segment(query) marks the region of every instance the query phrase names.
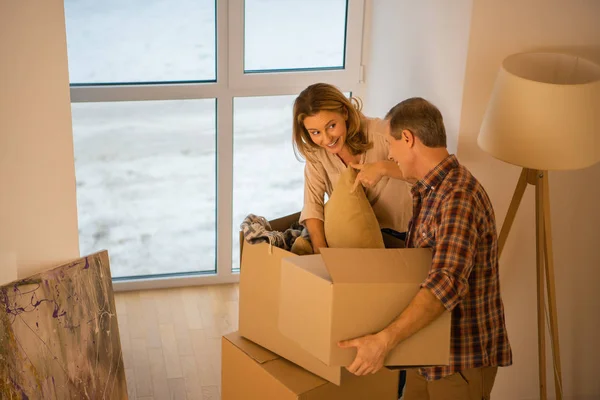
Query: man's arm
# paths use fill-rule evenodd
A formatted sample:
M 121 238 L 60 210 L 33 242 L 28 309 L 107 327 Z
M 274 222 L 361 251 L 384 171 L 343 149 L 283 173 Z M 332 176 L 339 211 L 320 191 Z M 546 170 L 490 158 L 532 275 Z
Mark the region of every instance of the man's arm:
M 408 306 L 395 321 L 390 324 L 387 328 L 378 333 L 384 341 L 388 349 L 393 349 L 401 342 L 405 340 L 428 325 L 441 315 L 446 310 L 442 302 L 428 289 L 422 287 Z
M 346 368 L 352 373 L 360 376 L 376 372 L 383 367 L 384 360 L 388 353 L 400 343 L 426 326 L 442 314 L 445 310 L 443 303 L 435 297 L 429 289 L 421 288 L 408 306 L 395 321 L 391 323 L 388 327 L 376 334 L 340 342 L 339 347 L 344 348 L 357 347 L 357 355 L 353 363 Z

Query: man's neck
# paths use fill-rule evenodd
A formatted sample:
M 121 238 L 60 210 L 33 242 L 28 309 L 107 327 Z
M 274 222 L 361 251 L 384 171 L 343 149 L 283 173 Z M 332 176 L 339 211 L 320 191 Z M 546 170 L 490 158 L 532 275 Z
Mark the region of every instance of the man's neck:
M 422 147 L 420 157 L 421 161 L 417 169 L 417 179 L 420 180 L 422 179 L 432 170 L 445 159 L 447 158 L 449 154 L 446 148 L 432 148 Z

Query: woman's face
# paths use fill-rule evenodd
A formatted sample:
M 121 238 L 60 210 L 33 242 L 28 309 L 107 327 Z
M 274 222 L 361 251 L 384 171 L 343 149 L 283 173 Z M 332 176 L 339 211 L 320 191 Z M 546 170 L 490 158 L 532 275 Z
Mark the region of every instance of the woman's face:
M 347 132 L 346 124 L 347 116 L 337 112 L 329 111 L 321 111 L 316 114 L 305 118 L 303 122 L 305 128 L 308 132 L 313 142 L 333 154 L 337 154 L 343 148 Z

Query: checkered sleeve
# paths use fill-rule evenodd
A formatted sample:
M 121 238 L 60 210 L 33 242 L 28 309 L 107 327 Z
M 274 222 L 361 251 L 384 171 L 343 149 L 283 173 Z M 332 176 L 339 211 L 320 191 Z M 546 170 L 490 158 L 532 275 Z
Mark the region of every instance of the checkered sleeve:
M 463 190 L 451 192 L 442 202 L 440 209 L 440 222 L 435 233 L 436 237 L 431 268 L 428 276 L 421 286 L 430 289 L 435 296 L 441 301 L 447 310 L 453 310 L 460 302 L 469 290 L 468 283 L 469 276 L 473 267 L 476 253 L 478 236 L 477 231 L 477 226 L 475 222 L 476 205 L 473 195 Z

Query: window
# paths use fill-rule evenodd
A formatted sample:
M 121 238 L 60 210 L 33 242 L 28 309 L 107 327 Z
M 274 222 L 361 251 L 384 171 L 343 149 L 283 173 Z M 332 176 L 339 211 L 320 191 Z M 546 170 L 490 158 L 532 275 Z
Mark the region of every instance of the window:
M 303 168 L 304 164 L 296 159 L 293 152 L 291 130 L 291 122 L 292 108 L 295 96 L 267 96 L 263 97 L 242 97 L 234 99 L 233 154 L 233 251 L 232 256 L 234 269 L 239 268 L 239 234 L 240 224 L 249 213 L 264 217 L 270 220 L 300 211 L 303 203 Z
M 303 198 L 303 163 L 296 159 L 291 145 L 292 105 L 296 95 L 308 85 L 320 81 L 332 83 L 347 92 L 361 92 L 360 70 L 363 0 L 165 0 L 121 2 L 113 0 L 98 5 L 92 1 L 65 0 L 75 150 L 80 240 L 82 254 L 108 248 L 116 290 L 205 283 L 236 282 L 239 263 L 239 226 L 249 213 L 272 219 L 301 210 Z
M 214 81 L 216 77 L 216 12 L 214 0 L 155 0 L 149 1 L 135 0 L 131 1 L 113 0 L 96 1 L 90 0 L 65 0 L 65 11 L 67 32 L 70 80 L 74 84 L 113 84 L 134 82 Z
M 215 270 L 216 187 L 215 104 L 214 99 L 160 101 L 79 103 L 73 105 L 72 112 L 81 250 L 85 255 L 101 249 L 109 249 L 113 278 L 138 277 Z
M 341 69 L 344 65 L 344 57 L 346 22 L 346 0 L 309 1 L 299 0 L 271 1 L 259 0 L 245 0 L 244 19 L 244 72 L 253 72 L 329 68 Z

